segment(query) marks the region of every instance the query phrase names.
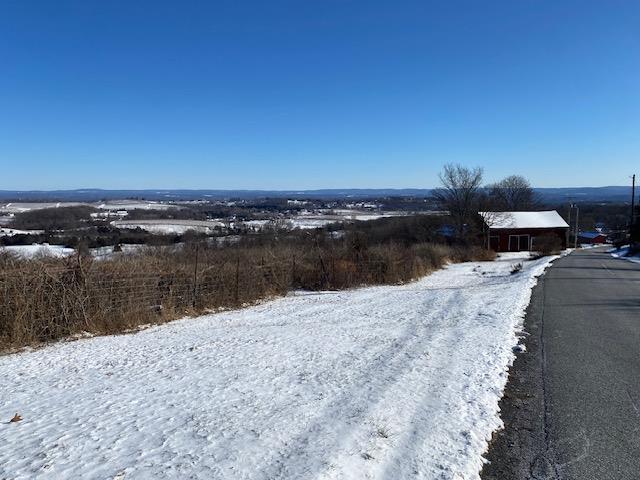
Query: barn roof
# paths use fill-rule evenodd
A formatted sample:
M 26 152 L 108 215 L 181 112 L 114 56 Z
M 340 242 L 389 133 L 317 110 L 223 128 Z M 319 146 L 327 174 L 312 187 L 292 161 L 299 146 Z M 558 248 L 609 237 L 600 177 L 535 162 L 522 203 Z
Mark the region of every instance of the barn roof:
M 479 212 L 488 226 L 492 229 L 523 229 L 546 228 L 568 228 L 569 226 L 555 210 L 550 211 L 526 211 L 504 212 Z

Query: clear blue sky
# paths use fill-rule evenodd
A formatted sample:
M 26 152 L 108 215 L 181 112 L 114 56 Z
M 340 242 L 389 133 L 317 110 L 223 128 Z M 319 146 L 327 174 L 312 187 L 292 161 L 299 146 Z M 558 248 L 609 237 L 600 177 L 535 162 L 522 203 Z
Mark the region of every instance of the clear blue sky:
M 257 1 L 59 1 L 1 0 L 0 5 L 0 189 L 109 188 L 231 188 L 283 189 L 369 187 L 433 187 L 444 162 L 484 166 L 487 182 L 512 173 L 524 174 L 537 186 L 590 186 L 624 184 L 640 164 L 640 2 L 607 0 L 407 1 L 291 0 Z

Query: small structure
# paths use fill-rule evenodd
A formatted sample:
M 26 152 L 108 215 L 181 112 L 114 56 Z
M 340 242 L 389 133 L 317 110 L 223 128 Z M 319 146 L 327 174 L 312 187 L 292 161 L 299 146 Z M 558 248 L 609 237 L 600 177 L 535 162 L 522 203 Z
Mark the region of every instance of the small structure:
M 569 226 L 556 211 L 528 211 L 506 212 L 480 212 L 487 230 L 489 247 L 497 252 L 508 252 L 528 251 L 534 248 L 537 237 L 553 235 L 559 238 L 562 249 L 567 248 L 567 238 Z
M 578 243 L 583 244 L 602 244 L 606 243 L 607 239 L 607 235 L 596 231 L 594 232 L 580 232 L 578 235 Z

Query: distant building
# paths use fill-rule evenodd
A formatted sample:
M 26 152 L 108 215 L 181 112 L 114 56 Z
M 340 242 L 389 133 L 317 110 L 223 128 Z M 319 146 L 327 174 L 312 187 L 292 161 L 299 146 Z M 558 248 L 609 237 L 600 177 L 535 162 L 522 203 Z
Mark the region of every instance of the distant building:
M 567 238 L 569 226 L 555 210 L 551 211 L 529 211 L 507 212 L 480 212 L 488 232 L 489 247 L 496 252 L 509 252 L 528 251 L 535 248 L 536 239 L 541 236 L 553 235 L 558 237 L 564 250 L 567 246 Z
M 451 225 L 446 224 L 437 229 L 437 233 L 445 238 L 449 240 L 453 239 L 455 236 L 455 228 Z
M 578 235 L 578 243 L 583 244 L 602 244 L 606 243 L 607 239 L 607 235 L 604 234 L 597 231 L 593 232 L 580 232 Z

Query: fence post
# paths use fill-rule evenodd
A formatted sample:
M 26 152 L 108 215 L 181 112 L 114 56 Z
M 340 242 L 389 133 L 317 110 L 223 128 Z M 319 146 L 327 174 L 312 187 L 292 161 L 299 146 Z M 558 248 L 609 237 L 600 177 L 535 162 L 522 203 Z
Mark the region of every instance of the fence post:
M 82 262 L 82 258 L 80 248 L 77 253 L 77 274 L 79 277 L 79 279 L 76 278 L 76 289 L 79 284 L 80 292 L 77 296 L 77 300 L 75 300 L 80 302 L 81 311 L 84 323 L 86 328 L 89 329 L 89 319 L 86 310 L 86 306 L 89 300 L 89 295 L 86 276 L 83 267 Z
M 292 257 L 292 269 L 291 282 L 291 286 L 294 287 L 296 286 L 296 258 L 294 254 Z
M 319 252 L 318 256 L 322 272 L 322 281 L 323 283 L 322 288 L 328 288 L 329 282 L 328 273 L 326 267 L 325 269 L 325 264 L 322 257 L 320 253 Z
M 240 262 L 240 258 L 238 254 L 236 265 L 235 286 L 235 301 L 237 305 L 239 302 L 239 278 Z
M 196 244 L 195 255 L 194 268 L 193 277 L 192 308 L 196 308 L 197 301 L 198 267 L 199 244 Z

